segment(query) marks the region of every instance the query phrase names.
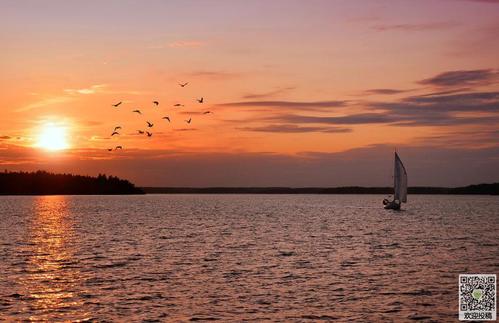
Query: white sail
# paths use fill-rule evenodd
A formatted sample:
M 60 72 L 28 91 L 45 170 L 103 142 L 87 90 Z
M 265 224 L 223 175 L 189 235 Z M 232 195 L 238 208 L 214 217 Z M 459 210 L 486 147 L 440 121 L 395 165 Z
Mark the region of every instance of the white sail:
M 395 152 L 394 175 L 394 200 L 398 200 L 405 203 L 407 202 L 407 174 L 404 166 L 401 160 L 396 152 Z

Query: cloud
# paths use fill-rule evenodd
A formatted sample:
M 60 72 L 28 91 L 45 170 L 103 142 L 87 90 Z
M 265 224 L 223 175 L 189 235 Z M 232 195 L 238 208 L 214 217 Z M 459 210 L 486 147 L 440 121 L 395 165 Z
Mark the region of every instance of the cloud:
M 325 124 L 344 125 L 367 124 L 389 123 L 398 121 L 398 118 L 385 113 L 361 113 L 359 114 L 353 114 L 345 116 L 319 116 L 297 115 L 292 114 L 270 117 L 267 119 L 283 122 L 315 124 Z
M 215 106 L 222 107 L 250 107 L 281 108 L 293 109 L 316 110 L 322 110 L 326 108 L 337 108 L 346 106 L 348 101 L 338 100 L 330 100 L 328 101 L 264 101 L 251 101 L 233 102 L 218 104 Z
M 263 132 L 284 133 L 302 133 L 313 132 L 336 133 L 345 133 L 350 132 L 353 130 L 348 128 L 334 127 L 318 127 L 304 126 L 300 126 L 293 124 L 273 124 L 269 125 L 256 127 L 245 127 L 237 128 L 238 130 L 249 131 Z
M 430 85 L 440 87 L 469 86 L 478 86 L 487 85 L 497 80 L 499 73 L 491 69 L 482 69 L 480 70 L 461 70 L 444 72 L 430 78 L 419 81 L 418 83 L 425 85 Z
M 204 111 L 182 111 L 177 114 L 186 115 L 203 115 L 204 113 Z
M 56 105 L 69 102 L 74 100 L 73 98 L 66 96 L 53 96 L 55 97 L 51 97 L 43 99 L 20 108 L 15 111 L 19 112 L 23 112 L 28 111 L 35 109 L 42 108 L 53 105 Z
M 202 41 L 192 40 L 177 40 L 179 41 L 175 41 L 168 44 L 168 47 L 173 48 L 197 48 L 202 47 L 206 45 L 206 43 Z
M 204 70 L 206 71 L 195 71 L 188 74 L 186 74 L 190 77 L 193 77 L 211 80 L 223 80 L 232 79 L 236 78 L 240 76 L 240 74 L 230 72 L 220 71 L 208 71 Z
M 174 131 L 178 131 L 182 132 L 189 131 L 196 131 L 199 129 L 195 128 L 180 128 L 178 129 L 174 129 Z
M 69 94 L 71 95 L 80 94 L 86 95 L 90 94 L 94 94 L 98 92 L 101 89 L 106 87 L 108 85 L 104 84 L 96 84 L 98 85 L 93 85 L 88 88 L 76 89 L 65 89 L 64 91 Z
M 412 90 L 403 90 L 395 89 L 382 88 L 378 89 L 370 89 L 363 92 L 367 94 L 384 95 L 393 95 L 408 92 Z
M 499 4 L 499 0 L 465 0 L 463 1 L 474 2 L 486 3 L 493 4 Z
M 367 112 L 338 116 L 327 116 L 284 114 L 267 117 L 261 120 L 282 123 L 305 124 L 350 125 L 375 124 L 386 124 L 400 126 L 442 126 L 482 124 L 489 125 L 499 122 L 499 92 L 476 92 L 470 93 L 448 95 L 416 96 L 407 97 L 394 102 L 371 102 L 366 105 Z M 461 116 L 462 113 L 484 113 L 489 115 L 477 116 Z
M 295 89 L 295 87 L 287 87 L 285 88 L 280 88 L 275 90 L 262 93 L 250 93 L 243 96 L 242 95 L 242 99 L 261 99 L 270 97 L 287 92 Z
M 375 30 L 381 32 L 388 31 L 392 31 L 415 32 L 422 31 L 437 30 L 448 29 L 457 25 L 456 23 L 452 22 L 436 22 L 432 23 L 410 24 L 388 24 L 376 25 L 371 28 Z
M 6 135 L 2 135 L 4 136 L 0 136 L 0 140 L 7 140 L 11 139 L 11 137 Z

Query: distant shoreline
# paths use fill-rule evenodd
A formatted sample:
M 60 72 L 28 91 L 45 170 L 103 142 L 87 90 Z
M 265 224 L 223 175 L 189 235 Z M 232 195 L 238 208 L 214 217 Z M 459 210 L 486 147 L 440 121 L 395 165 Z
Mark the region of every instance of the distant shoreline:
M 6 172 L 0 172 L 0 195 L 22 196 L 43 195 L 124 195 L 147 194 L 324 194 L 379 194 L 388 195 L 393 193 L 393 187 L 362 187 L 358 186 L 338 187 L 303 187 L 299 188 L 287 187 L 167 187 L 138 187 L 127 180 L 101 174 L 96 177 L 68 174 L 56 174 L 43 171 L 29 172 Z M 461 187 L 408 187 L 408 194 L 453 195 L 499 195 L 499 182 L 489 184 L 480 184 Z
M 184 187 L 140 187 L 147 194 L 323 194 L 385 194 L 383 195 L 393 194 L 393 188 L 389 187 L 366 187 L 353 186 L 349 187 L 305 187 L 301 188 L 281 187 L 206 187 L 202 188 Z M 447 187 L 408 187 L 408 194 L 450 195 L 499 195 L 499 183 L 493 183 L 491 184 L 482 184 L 451 188 Z

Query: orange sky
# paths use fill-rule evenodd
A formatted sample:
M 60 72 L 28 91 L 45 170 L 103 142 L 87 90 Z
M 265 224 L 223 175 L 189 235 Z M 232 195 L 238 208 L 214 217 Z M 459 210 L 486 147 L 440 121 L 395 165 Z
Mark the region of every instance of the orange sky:
M 200 171 L 211 156 L 218 156 L 209 173 L 237 166 L 242 161 L 229 162 L 232 156 L 251 156 L 265 165 L 271 155 L 302 165 L 312 158 L 317 164 L 297 171 L 290 165 L 289 176 L 303 176 L 295 180 L 284 181 L 286 171 L 278 179 L 265 167 L 256 185 L 356 185 L 384 185 L 386 180 L 376 176 L 364 181 L 332 178 L 327 182 L 307 180 L 325 161 L 320 156 L 345 156 L 355 161 L 355 151 L 365 149 L 377 153 L 376 147 L 412 151 L 422 151 L 412 160 L 424 160 L 425 148 L 450 151 L 438 164 L 449 163 L 451 171 L 437 181 L 430 175 L 419 184 L 462 184 L 454 179 L 467 165 L 452 157 L 457 150 L 466 159 L 477 149 L 491 153 L 470 160 L 477 167 L 491 167 L 489 172 L 468 174 L 464 182 L 499 180 L 498 167 L 499 83 L 497 58 L 499 54 L 499 5 L 493 1 L 444 0 L 440 1 L 312 1 L 169 1 L 54 1 L 42 3 L 34 1 L 4 1 L 0 2 L 1 75 L 0 163 L 7 169 L 39 169 L 93 174 L 104 172 L 131 178 L 142 185 L 246 185 L 254 175 L 240 176 L 239 181 L 219 180 Z M 59 152 L 48 152 L 36 147 L 43 129 L 48 123 L 67 128 L 70 148 Z M 175 180 L 163 176 L 162 160 L 171 169 L 183 169 Z M 137 129 L 146 130 L 146 120 L 154 123 L 152 138 L 137 134 Z M 198 160 L 189 169 L 178 165 L 190 159 Z M 123 128 L 118 136 L 109 137 L 117 125 Z M 118 145 L 124 146 L 123 151 L 106 151 Z M 354 163 L 345 172 L 359 172 Z M 199 179 L 185 180 L 193 171 Z M 123 100 L 117 109 L 110 105 Z M 159 100 L 160 106 L 154 107 L 152 100 Z M 186 104 L 181 108 L 172 107 L 176 103 Z M 182 89 L 178 82 L 190 82 Z M 138 107 L 144 115 L 132 113 Z M 172 123 L 160 119 L 169 115 Z M 178 164 L 172 163 L 171 155 L 178 159 Z M 195 101 L 204 96 L 203 105 Z M 155 165 L 142 169 L 153 160 Z M 214 114 L 199 114 L 209 110 Z

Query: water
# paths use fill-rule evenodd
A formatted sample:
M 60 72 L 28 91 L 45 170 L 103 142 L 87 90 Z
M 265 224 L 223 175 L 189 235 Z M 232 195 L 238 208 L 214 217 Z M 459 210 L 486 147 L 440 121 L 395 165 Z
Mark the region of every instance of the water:
M 499 197 L 431 196 L 410 196 L 410 202 L 402 212 L 385 211 L 380 207 L 383 196 L 255 195 L 149 195 L 144 196 L 94 196 L 0 197 L 0 316 L 7 320 L 83 320 L 114 321 L 259 320 L 302 321 L 306 320 L 379 321 L 421 320 L 428 321 L 456 321 L 458 310 L 457 285 L 459 273 L 499 273 Z

